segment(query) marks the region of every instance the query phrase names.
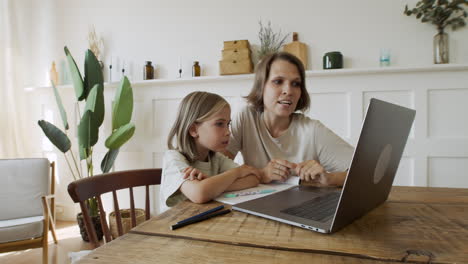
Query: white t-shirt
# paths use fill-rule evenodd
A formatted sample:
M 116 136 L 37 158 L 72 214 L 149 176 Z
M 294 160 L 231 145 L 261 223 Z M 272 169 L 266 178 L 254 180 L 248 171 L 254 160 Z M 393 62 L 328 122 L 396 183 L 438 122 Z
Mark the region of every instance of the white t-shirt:
M 199 169 L 201 172 L 210 177 L 220 174 L 228 170 L 238 167 L 238 165 L 230 159 L 220 153 L 216 153 L 209 158 L 208 162 L 195 161 L 191 165 L 188 161 L 181 153 L 175 150 L 169 150 L 165 152 L 163 160 L 162 179 L 160 189 L 160 207 L 162 212 L 182 201 L 188 198 L 180 191 L 180 186 L 187 180 L 183 178 L 182 170 L 190 166 Z
M 343 171 L 349 168 L 354 149 L 346 142 L 317 120 L 314 120 L 300 113 L 293 113 L 291 122 L 289 127 L 282 135 L 277 138 L 273 138 L 268 131 L 262 117 L 263 113 L 258 112 L 249 106 L 245 106 L 232 121 L 231 134 L 231 138 L 227 150 L 231 153 L 235 155 L 240 151 L 243 157 L 245 164 L 258 168 L 264 168 L 271 159 L 284 159 L 294 163 L 303 162 L 309 160 L 317 160 L 328 172 Z

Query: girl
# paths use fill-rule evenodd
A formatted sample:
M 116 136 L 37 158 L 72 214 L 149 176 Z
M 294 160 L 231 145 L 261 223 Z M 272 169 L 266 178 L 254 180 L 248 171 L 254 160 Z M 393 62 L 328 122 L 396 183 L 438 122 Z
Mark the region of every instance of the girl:
M 164 210 L 187 198 L 194 203 L 205 203 L 220 195 L 224 191 L 238 190 L 257 186 L 259 182 L 259 172 L 251 166 L 239 166 L 230 159 L 219 153 L 225 151 L 230 139 L 230 107 L 226 100 L 218 95 L 206 92 L 193 92 L 185 97 L 180 104 L 176 120 L 168 136 L 168 151 L 164 154 L 162 181 L 160 194 L 161 194 L 162 209 Z M 176 145 L 172 145 L 175 139 Z

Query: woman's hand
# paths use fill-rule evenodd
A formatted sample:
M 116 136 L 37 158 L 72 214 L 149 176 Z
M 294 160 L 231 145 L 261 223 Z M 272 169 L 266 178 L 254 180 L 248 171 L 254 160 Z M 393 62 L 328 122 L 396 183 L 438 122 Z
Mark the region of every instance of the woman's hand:
M 208 176 L 204 174 L 199 170 L 190 166 L 181 171 L 184 173 L 183 179 L 192 180 L 198 180 L 200 181 L 207 178 Z
M 346 177 L 347 172 L 338 172 L 332 173 L 326 172 L 322 165 L 318 162 L 314 160 L 311 160 L 300 163 L 297 163 L 296 172 L 300 179 L 310 183 L 314 183 L 320 186 L 342 186 Z
M 276 180 L 285 181 L 290 175 L 290 169 L 294 169 L 297 165 L 286 160 L 277 159 L 273 159 L 268 163 L 266 167 L 261 170 L 263 175 L 262 174 L 261 182 L 264 183 L 268 183 L 274 180 Z
M 301 163 L 298 163 L 295 169 L 296 172 L 300 179 L 306 181 L 310 181 L 314 180 L 318 181 L 320 178 L 322 181 L 325 176 L 326 172 L 322 165 L 318 162 L 314 160 L 308 160 L 310 161 L 305 161 Z

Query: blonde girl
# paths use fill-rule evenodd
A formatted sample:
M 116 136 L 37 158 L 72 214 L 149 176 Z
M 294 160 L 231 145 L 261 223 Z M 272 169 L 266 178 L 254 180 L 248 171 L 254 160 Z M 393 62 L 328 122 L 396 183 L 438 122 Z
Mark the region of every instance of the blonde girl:
M 179 106 L 177 117 L 168 137 L 168 150 L 164 156 L 161 189 L 161 201 L 163 211 L 183 200 L 188 199 L 195 203 L 206 203 L 226 191 L 238 190 L 257 186 L 259 182 L 259 173 L 255 168 L 248 166 L 239 166 L 219 152 L 225 152 L 230 140 L 230 107 L 226 100 L 216 94 L 205 92 L 193 92 L 186 96 Z

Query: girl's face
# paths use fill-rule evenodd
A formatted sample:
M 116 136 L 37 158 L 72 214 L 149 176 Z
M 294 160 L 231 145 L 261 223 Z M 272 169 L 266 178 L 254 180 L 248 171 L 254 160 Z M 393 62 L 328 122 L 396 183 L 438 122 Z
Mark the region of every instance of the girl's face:
M 230 117 L 231 111 L 229 106 L 226 106 L 218 112 L 211 117 L 210 119 L 198 124 L 196 124 L 191 128 L 190 132 L 191 136 L 195 138 L 195 140 L 199 154 L 203 157 L 207 154 L 209 150 L 216 152 L 226 151 L 225 150 L 228 145 L 230 136 L 230 128 L 229 128 L 231 120 Z
M 264 111 L 265 113 L 274 117 L 289 117 L 295 110 L 301 95 L 301 78 L 297 67 L 293 64 L 287 61 L 279 59 L 274 61 L 271 66 L 268 80 L 265 84 L 263 94 Z

